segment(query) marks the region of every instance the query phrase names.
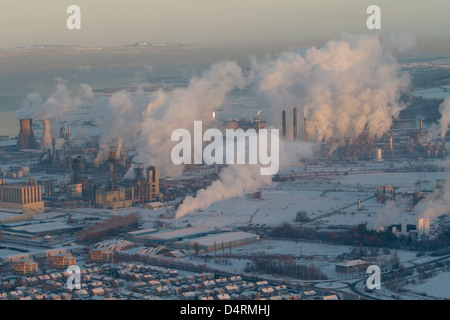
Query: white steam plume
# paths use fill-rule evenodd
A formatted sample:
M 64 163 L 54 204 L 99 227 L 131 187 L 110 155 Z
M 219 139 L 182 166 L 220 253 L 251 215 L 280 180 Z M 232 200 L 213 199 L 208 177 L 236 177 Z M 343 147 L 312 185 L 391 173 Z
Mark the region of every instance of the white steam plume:
M 439 121 L 441 129 L 441 137 L 444 139 L 448 129 L 450 122 L 450 96 L 447 96 L 446 98 L 440 106 L 439 108 L 441 115 L 441 117 Z
M 261 175 L 260 170 L 260 165 L 236 165 L 228 165 L 219 175 L 219 179 L 215 181 L 207 188 L 199 190 L 194 198 L 190 196 L 186 197 L 176 213 L 175 219 L 179 219 L 185 215 L 198 209 L 205 209 L 215 202 L 225 200 L 237 196 L 241 196 L 246 193 L 253 192 L 272 183 L 272 176 Z M 280 141 L 280 170 L 286 168 L 296 161 L 302 159 L 312 157 L 314 148 L 317 145 L 305 142 L 296 142 Z
M 406 198 L 394 201 L 388 201 L 382 211 L 378 213 L 372 222 L 366 227 L 378 231 L 381 227 L 385 227 L 394 224 L 399 224 L 403 222 L 406 222 L 410 224 L 417 224 L 418 219 L 423 218 L 429 218 L 431 221 L 436 218 L 446 214 L 450 213 L 450 175 L 446 174 L 444 178 L 446 182 L 444 184 L 441 191 L 436 190 L 434 195 L 429 195 L 425 200 L 418 203 L 411 212 L 406 212 L 405 209 L 411 205 L 411 200 Z M 448 162 L 442 163 L 448 166 Z
M 384 52 L 379 39 L 375 37 L 348 37 L 342 41 L 330 41 L 321 49 L 311 48 L 302 53 L 283 53 L 276 60 L 253 61 L 252 68 L 254 84 L 257 88 L 257 98 L 268 114 L 268 123 L 277 126 L 280 122 L 280 111 L 286 108 L 297 107 L 299 115 L 306 115 L 308 133 L 318 141 L 331 138 L 342 141 L 344 137 L 354 138 L 358 136 L 367 124 L 369 134 L 380 136 L 390 129 L 392 116 L 397 116 L 403 107 L 397 103 L 400 94 L 410 86 L 410 79 L 408 75 L 397 75 L 396 60 L 390 55 Z M 196 197 L 187 197 L 177 212 L 176 219 L 199 208 L 205 209 L 215 202 L 256 190 L 270 183 L 269 178 L 259 175 L 255 166 L 243 165 L 233 165 L 222 172 L 219 179 L 206 189 L 198 191 Z M 312 144 L 284 141 L 280 146 L 280 161 L 286 166 L 297 160 L 299 156 L 306 157 L 312 153 Z M 302 155 L 297 154 L 297 150 L 302 150 Z
M 124 90 L 115 93 L 108 99 L 98 99 L 91 110 L 91 118 L 101 119 L 100 148 L 96 161 L 101 162 L 108 158 L 109 147 L 113 145 L 117 146 L 117 155 L 118 157 L 126 152 L 127 148 L 131 148 L 141 129 L 142 120 L 141 113 L 147 108 L 150 98 L 140 86 L 134 94 Z
M 225 62 L 214 65 L 208 70 L 203 73 L 201 77 L 191 79 L 186 88 L 178 88 L 169 93 L 161 90 L 154 94 L 147 108 L 143 113 L 142 131 L 135 143 L 136 150 L 138 154 L 133 161 L 140 163 L 158 165 L 162 176 L 166 175 L 175 176 L 180 175 L 183 170 L 182 166 L 173 165 L 170 159 L 171 150 L 174 144 L 169 143 L 173 130 L 181 128 L 193 131 L 194 121 L 203 121 L 205 125 L 211 121 L 211 114 L 222 105 L 227 94 L 234 89 L 243 89 L 248 81 L 239 66 L 233 62 Z
M 358 36 L 347 36 L 341 41 L 330 41 L 321 49 L 313 47 L 301 52 L 289 52 L 281 54 L 278 59 L 253 63 L 259 91 L 258 100 L 273 113 L 272 119 L 279 124 L 281 109 L 297 107 L 299 115 L 306 115 L 308 137 L 315 137 L 316 141 L 333 138 L 337 141 L 342 141 L 344 137 L 351 138 L 357 137 L 368 124 L 368 134 L 380 136 L 391 128 L 391 116 L 397 116 L 403 107 L 397 101 L 402 91 L 408 89 L 411 80 L 407 74 L 399 75 L 396 68 L 396 61 L 390 54 L 385 53 L 378 37 Z
M 87 84 L 81 84 L 82 93 L 74 98 L 65 84 L 61 82 L 56 85 L 56 90 L 44 101 L 38 93 L 29 93 L 23 101 L 23 107 L 15 112 L 15 116 L 19 119 L 36 119 L 40 120 L 53 119 L 60 119 L 69 111 L 74 108 L 85 105 L 91 102 L 93 97 L 92 89 Z

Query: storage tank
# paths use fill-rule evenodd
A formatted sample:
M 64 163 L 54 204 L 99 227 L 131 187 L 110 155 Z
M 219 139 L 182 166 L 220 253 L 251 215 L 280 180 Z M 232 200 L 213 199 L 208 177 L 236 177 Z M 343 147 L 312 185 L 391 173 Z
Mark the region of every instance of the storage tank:
M 376 148 L 375 151 L 375 160 L 378 161 L 383 161 L 383 152 L 381 148 Z

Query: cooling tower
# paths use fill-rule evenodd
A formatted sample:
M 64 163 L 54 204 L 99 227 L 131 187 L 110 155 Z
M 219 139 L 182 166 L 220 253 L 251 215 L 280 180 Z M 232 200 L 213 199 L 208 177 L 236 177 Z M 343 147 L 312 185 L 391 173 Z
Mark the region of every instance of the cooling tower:
M 55 129 L 54 131 L 55 120 L 43 120 L 44 126 L 43 134 L 40 143 L 40 149 L 42 150 L 46 150 L 51 149 L 52 145 L 52 140 Z
M 20 131 L 17 142 L 16 146 L 18 150 L 27 149 L 39 149 L 39 146 L 36 141 L 32 128 L 32 120 L 30 119 L 20 119 Z

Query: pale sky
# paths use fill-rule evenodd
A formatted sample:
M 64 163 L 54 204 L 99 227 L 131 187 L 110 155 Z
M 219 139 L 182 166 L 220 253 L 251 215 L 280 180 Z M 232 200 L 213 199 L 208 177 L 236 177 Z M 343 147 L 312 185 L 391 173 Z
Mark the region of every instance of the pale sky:
M 131 0 L 121 1 L 113 0 L 2 0 L 0 4 L 0 48 L 7 48 L 40 44 L 94 44 L 98 45 L 113 44 L 128 44 L 142 41 L 149 42 L 226 43 L 234 42 L 243 43 L 303 40 L 307 41 L 316 40 L 322 41 L 337 38 L 342 32 L 359 33 L 372 33 L 366 27 L 367 14 L 366 10 L 369 5 L 376 4 L 381 7 L 381 34 L 407 32 L 419 40 L 428 39 L 436 46 L 448 45 L 450 38 L 450 0 L 250 0 Z M 70 31 L 66 28 L 67 8 L 71 3 L 81 7 L 81 30 Z

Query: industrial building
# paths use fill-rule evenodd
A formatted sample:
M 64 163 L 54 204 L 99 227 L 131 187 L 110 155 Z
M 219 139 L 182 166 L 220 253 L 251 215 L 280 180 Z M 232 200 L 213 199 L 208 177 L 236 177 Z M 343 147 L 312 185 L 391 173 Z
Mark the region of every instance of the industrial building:
M 370 264 L 369 262 L 362 260 L 359 259 L 355 260 L 347 261 L 343 263 L 336 263 L 335 268 L 336 272 L 347 273 L 358 272 L 362 270 L 366 270 L 367 268 Z
M 203 237 L 195 238 L 183 241 L 179 241 L 174 243 L 174 248 L 178 249 L 182 249 L 195 250 L 198 245 L 198 250 L 211 251 L 222 250 L 222 249 L 234 247 L 252 243 L 259 241 L 260 237 L 254 234 L 238 231 L 240 232 L 229 232 Z
M 384 185 L 386 186 L 379 186 L 377 189 L 377 202 L 381 203 L 385 203 L 387 199 L 388 200 L 393 200 L 395 196 L 395 192 L 394 187 L 393 187 L 389 185 Z
M 42 189 L 40 185 L 37 185 L 36 180 L 30 179 L 28 184 L 19 183 L 21 184 L 5 184 L 4 180 L 0 180 L 0 208 L 9 208 L 21 210 L 22 214 L 27 214 L 44 213 L 44 203 L 42 200 Z
M 423 236 L 429 236 L 430 234 L 430 219 L 428 218 L 420 218 L 417 223 L 417 234 L 419 238 Z
M 132 200 L 141 204 L 152 202 L 154 202 L 161 199 L 159 184 L 159 169 L 155 166 L 151 166 L 147 167 L 145 171 L 145 176 L 141 166 L 136 166 L 134 169 L 134 185 L 131 189 L 132 195 Z
M 20 226 L 6 225 L 3 231 L 6 234 L 13 234 L 20 237 L 38 237 L 47 235 L 51 235 L 67 233 L 72 233 L 82 228 L 82 226 L 75 226 L 69 225 L 63 222 L 47 222 L 43 223 L 28 223 Z
M 22 210 L 14 209 L 0 208 L 0 225 L 3 225 L 12 223 L 16 223 L 20 222 L 29 221 L 33 219 L 32 215 L 28 215 L 22 214 Z
M 218 231 L 210 228 L 200 227 L 194 227 L 170 230 L 157 232 L 153 232 L 148 230 L 144 230 L 140 233 L 136 231 L 132 236 L 133 240 L 141 242 L 148 243 L 168 244 L 172 243 L 188 238 L 198 237 L 207 235 Z
M 120 240 L 116 241 L 105 241 L 100 243 L 96 245 L 96 247 L 90 250 L 90 257 L 91 261 L 96 262 L 112 262 L 114 257 L 114 253 L 122 251 L 127 249 L 131 247 L 132 243 L 126 240 Z

